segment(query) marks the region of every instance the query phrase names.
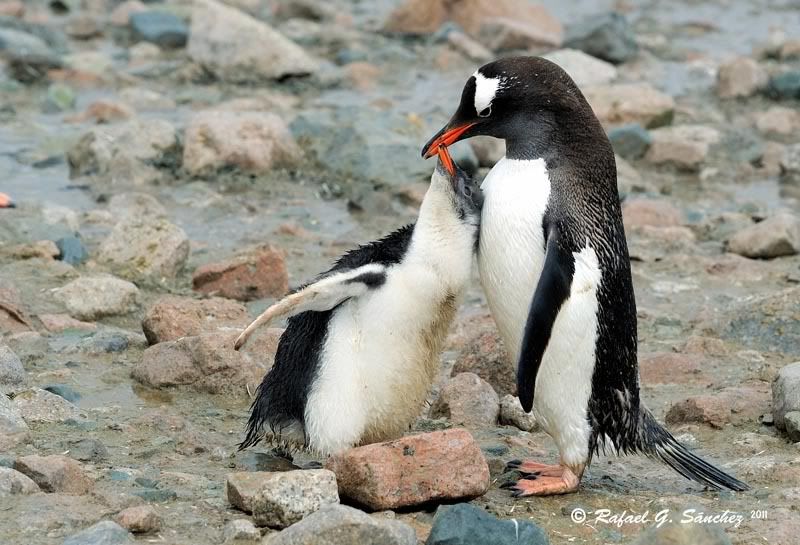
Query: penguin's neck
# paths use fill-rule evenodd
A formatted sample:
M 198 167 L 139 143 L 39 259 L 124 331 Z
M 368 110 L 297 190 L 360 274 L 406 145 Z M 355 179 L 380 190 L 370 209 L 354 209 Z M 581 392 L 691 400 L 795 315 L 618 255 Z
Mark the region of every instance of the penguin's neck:
M 520 160 L 534 160 L 543 158 L 547 161 L 549 156 L 554 152 L 558 135 L 556 119 L 551 112 L 536 112 L 536 115 L 523 111 L 506 122 L 502 127 L 498 136 L 504 139 L 506 146 L 506 158 Z
M 441 276 L 457 283 L 463 282 L 464 268 L 459 265 L 466 260 L 471 261 L 474 248 L 476 226 L 467 223 L 459 218 L 454 208 L 453 199 L 446 189 L 433 182 L 428 190 L 420 208 L 420 212 L 417 220 L 406 260 L 426 264 L 436 269 Z
M 535 140 L 527 138 L 505 138 L 506 150 L 505 158 L 516 160 L 524 160 L 533 161 L 544 157 L 544 155 L 540 145 Z

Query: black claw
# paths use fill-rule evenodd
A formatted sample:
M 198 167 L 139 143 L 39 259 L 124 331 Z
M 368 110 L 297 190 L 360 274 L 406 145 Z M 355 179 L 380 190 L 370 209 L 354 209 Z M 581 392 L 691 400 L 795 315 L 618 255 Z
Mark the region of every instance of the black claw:
M 524 474 L 521 478 L 520 480 L 528 480 L 532 481 L 537 479 L 540 475 L 539 471 L 534 473 Z
M 509 482 L 504 483 L 499 486 L 500 489 L 510 489 L 516 487 L 516 483 L 514 482 L 509 481 Z
M 508 462 L 505 467 L 505 471 L 509 471 L 516 470 L 521 466 L 522 462 L 523 461 L 515 459 Z

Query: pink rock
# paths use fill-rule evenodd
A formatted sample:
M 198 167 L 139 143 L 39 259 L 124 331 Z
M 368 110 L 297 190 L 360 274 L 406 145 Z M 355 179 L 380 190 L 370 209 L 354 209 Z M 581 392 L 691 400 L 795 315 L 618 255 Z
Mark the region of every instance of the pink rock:
M 707 383 L 708 379 L 702 371 L 702 358 L 695 354 L 683 354 L 668 352 L 660 353 L 642 354 L 639 361 L 642 384 L 668 384 Z
M 755 422 L 763 414 L 770 412 L 772 391 L 770 384 L 761 380 L 754 379 L 734 387 L 729 387 L 722 390 L 718 395 L 731 409 L 731 422 L 736 425 Z
M 344 71 L 347 78 L 354 89 L 361 90 L 368 90 L 374 88 L 381 73 L 381 69 L 375 65 L 367 62 L 354 62 L 344 66 Z
M 275 113 L 246 111 L 212 110 L 194 114 L 186 130 L 183 159 L 183 166 L 191 175 L 202 175 L 211 173 L 218 169 L 233 166 L 247 172 L 261 173 L 270 171 L 274 168 L 294 165 L 302 158 L 302 152 L 284 122 Z
M 339 494 L 374 510 L 394 509 L 434 501 L 449 501 L 480 496 L 488 490 L 490 474 L 488 465 L 478 445 L 467 430 L 452 429 L 405 437 L 394 441 L 357 447 L 332 456 L 327 460 L 326 467 L 335 473 L 339 489 Z
M 221 80 L 239 83 L 255 82 L 266 79 L 279 79 L 294 75 L 306 75 L 314 73 L 319 69 L 319 63 L 307 54 L 303 48 L 291 41 L 264 21 L 250 16 L 236 8 L 213 0 L 195 0 L 192 4 L 190 35 L 186 50 L 191 59 Z
M 248 391 L 253 392 L 273 363 L 282 329 L 267 329 L 253 336 L 240 351 L 233 350 L 233 343 L 240 331 L 206 333 L 196 336 L 158 343 L 145 350 L 141 362 L 134 367 L 130 376 L 143 384 L 156 388 L 189 385 L 197 390 L 214 394 L 228 393 L 246 395 Z
M 79 13 L 69 18 L 64 30 L 71 37 L 80 40 L 87 40 L 102 34 L 102 27 L 96 17 L 88 13 Z
M 42 456 L 31 455 L 17 458 L 14 463 L 14 469 L 26 475 L 36 483 L 44 492 L 56 492 L 75 495 L 87 494 L 94 486 L 94 481 L 85 474 L 80 463 L 70 458 L 59 455 Z
M 648 262 L 658 261 L 667 257 L 683 254 L 691 254 L 696 253 L 695 236 L 693 231 L 686 227 L 678 226 L 658 227 L 650 225 L 644 225 L 631 228 L 626 231 L 629 243 L 629 252 L 632 259 Z
M 739 255 L 752 258 L 771 258 L 794 255 L 800 253 L 800 217 L 787 212 L 778 214 L 759 223 L 749 226 L 734 234 L 728 243 L 728 250 Z
M 779 106 L 774 106 L 756 116 L 756 126 L 759 131 L 767 135 L 789 135 L 800 128 L 800 113 L 796 109 Z
M 704 268 L 709 275 L 723 277 L 728 281 L 737 283 L 746 282 L 757 282 L 762 280 L 765 276 L 765 272 L 763 266 L 754 261 L 732 253 L 726 253 L 718 257 L 707 260 Z
M 447 33 L 447 42 L 454 50 L 459 52 L 465 57 L 473 62 L 482 64 L 493 59 L 494 55 L 488 48 L 478 41 L 465 33 L 458 31 L 452 31 Z
M 561 46 L 563 39 L 563 28 L 559 21 L 551 15 L 542 6 L 536 6 L 541 12 L 541 16 L 532 21 L 521 21 L 513 17 L 502 17 L 488 18 L 481 24 L 480 33 L 482 40 L 490 49 L 497 51 L 537 48 L 556 48 Z
M 196 337 L 188 337 L 173 341 L 161 342 L 146 349 L 142 355 L 142 360 L 131 372 L 132 377 L 143 384 L 153 387 L 166 387 L 193 384 L 199 380 L 200 374 L 192 358 L 191 349 L 191 343 L 196 342 Z
M 196 299 L 169 295 L 160 298 L 148 309 L 142 323 L 142 328 L 146 337 L 151 344 L 178 339 L 182 337 L 193 336 L 227 327 L 245 327 L 250 321 L 246 307 L 240 303 L 222 298 Z
M 79 121 L 93 120 L 97 123 L 109 123 L 114 121 L 125 120 L 134 116 L 135 112 L 131 107 L 126 104 L 109 100 L 102 99 L 92 102 L 85 111 L 76 118 Z
M 680 211 L 668 202 L 663 200 L 647 199 L 636 199 L 626 201 L 623 207 L 623 217 L 626 229 L 631 229 L 635 227 L 648 225 L 658 227 L 664 227 L 677 226 L 682 223 L 682 215 Z
M 441 0 L 405 0 L 390 14 L 384 25 L 384 29 L 391 32 L 414 34 L 425 34 L 434 32 L 449 18 L 448 7 L 447 3 Z
M 712 147 L 720 141 L 720 133 L 715 128 L 699 125 L 677 125 L 657 129 L 652 131 L 652 143 L 646 154 L 646 159 L 652 163 L 659 164 L 672 164 L 679 168 L 689 170 L 698 170 Z
M 584 93 L 594 112 L 603 124 L 611 126 L 632 123 L 638 123 L 648 128 L 658 127 L 670 122 L 674 113 L 675 104 L 672 97 L 663 93 L 646 83 L 624 83 L 618 84 L 597 85 L 584 89 Z
M 41 490 L 35 482 L 23 474 L 13 469 L 5 467 L 0 467 L 0 497 L 6 498 L 15 495 L 27 495 L 41 492 Z
M 140 505 L 127 508 L 121 511 L 114 517 L 114 521 L 131 532 L 138 533 L 148 533 L 158 531 L 162 525 L 162 520 L 153 506 L 149 505 Z
M 25 6 L 23 2 L 19 0 L 7 0 L 3 1 L 0 1 L 0 15 L 4 16 L 8 16 L 20 18 L 25 14 Z
M 12 287 L 0 287 L 0 331 L 6 332 L 11 334 L 27 332 L 31 331 L 32 327 L 24 312 L 20 296 L 17 290 Z
M 472 317 L 458 323 L 459 332 L 455 338 L 451 337 L 449 341 L 450 345 L 447 349 L 458 350 L 458 354 L 455 365 L 452 371 L 453 375 L 464 373 L 474 373 L 491 385 L 494 390 L 500 394 L 516 394 L 516 376 L 515 372 L 493 320 L 489 314 Z
M 560 45 L 562 30 L 560 22 L 543 6 L 523 0 L 461 0 L 457 1 L 447 0 L 404 0 L 389 16 L 384 25 L 384 29 L 390 32 L 417 34 L 425 34 L 435 32 L 445 21 L 452 20 L 473 36 L 477 36 L 483 23 L 490 19 L 503 18 L 517 22 L 518 26 L 526 29 L 528 34 L 537 32 L 541 35 L 547 35 L 549 40 L 556 36 Z
M 97 326 L 93 323 L 78 320 L 73 318 L 67 314 L 41 314 L 38 317 L 46 329 L 51 332 L 56 333 L 68 330 L 76 330 L 91 331 L 96 330 Z
M 739 57 L 721 65 L 718 72 L 717 85 L 717 93 L 721 98 L 744 97 L 751 96 L 767 84 L 768 76 L 767 71 L 751 58 Z
M 497 394 L 488 383 L 473 373 L 460 373 L 448 381 L 442 389 L 438 398 L 431 407 L 430 412 L 432 418 L 447 417 L 454 425 L 464 426 L 470 429 L 479 429 L 496 426 L 500 412 L 500 401 Z
M 728 352 L 725 342 L 720 339 L 706 336 L 693 335 L 688 337 L 681 352 L 688 354 L 695 354 L 711 356 L 726 356 Z
M 731 406 L 730 399 L 722 396 L 701 395 L 688 398 L 673 405 L 668 411 L 665 418 L 666 422 L 670 424 L 675 424 L 697 422 L 707 424 L 715 428 L 721 429 L 731 418 Z
M 192 277 L 194 290 L 211 295 L 216 295 L 244 301 L 254 300 L 266 297 L 280 297 L 288 291 L 288 275 L 283 252 L 272 245 L 267 245 L 253 251 L 225 261 L 203 265 L 197 268 Z

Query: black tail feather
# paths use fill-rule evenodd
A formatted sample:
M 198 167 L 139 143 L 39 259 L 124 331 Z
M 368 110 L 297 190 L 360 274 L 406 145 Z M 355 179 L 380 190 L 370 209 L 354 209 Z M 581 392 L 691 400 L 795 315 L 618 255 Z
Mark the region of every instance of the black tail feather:
M 264 433 L 263 428 L 264 420 L 263 415 L 257 410 L 261 395 L 262 385 L 260 385 L 256 396 L 251 404 L 251 414 L 248 420 L 245 439 L 238 445 L 238 452 L 257 444 L 263 439 Z
M 692 453 L 682 444 L 675 439 L 664 427 L 660 425 L 646 408 L 642 407 L 640 413 L 639 440 L 638 451 L 646 455 L 660 460 L 688 479 L 696 481 L 717 490 L 726 489 L 737 491 L 744 491 L 750 489 L 747 484 L 728 474 Z

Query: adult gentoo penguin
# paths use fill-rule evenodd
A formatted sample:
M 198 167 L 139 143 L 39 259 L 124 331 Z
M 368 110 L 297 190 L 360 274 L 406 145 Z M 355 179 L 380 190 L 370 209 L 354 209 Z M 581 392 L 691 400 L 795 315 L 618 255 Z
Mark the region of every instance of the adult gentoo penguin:
M 560 464 L 548 465 L 529 461 L 514 463 L 525 476 L 513 486 L 518 495 L 549 495 L 575 491 L 592 455 L 607 448 L 622 454 L 639 452 L 663 461 L 684 476 L 716 489 L 746 490 L 748 486 L 691 453 L 657 422 L 640 400 L 637 354 L 637 319 L 628 252 L 618 196 L 614 153 L 603 129 L 575 82 L 558 65 L 536 56 L 500 59 L 480 67 L 466 82 L 458 109 L 448 123 L 422 150 L 428 158 L 438 147 L 477 135 L 487 135 L 506 140 L 506 156 L 493 167 L 481 186 L 484 194 L 478 260 L 481 281 L 497 326 L 517 370 L 517 389 L 523 409 L 533 412 L 559 448 Z
M 264 438 L 290 449 L 304 448 L 323 455 L 361 444 L 399 437 L 419 414 L 438 369 L 440 351 L 462 294 L 470 278 L 478 232 L 481 198 L 479 188 L 449 157 L 444 146 L 415 224 L 408 225 L 381 239 L 347 252 L 326 272 L 266 310 L 236 339 L 235 346 L 238 350 L 256 328 L 275 319 L 289 316 L 288 325 L 279 342 L 273 366 L 263 379 L 253 403 L 242 449 L 257 443 Z

